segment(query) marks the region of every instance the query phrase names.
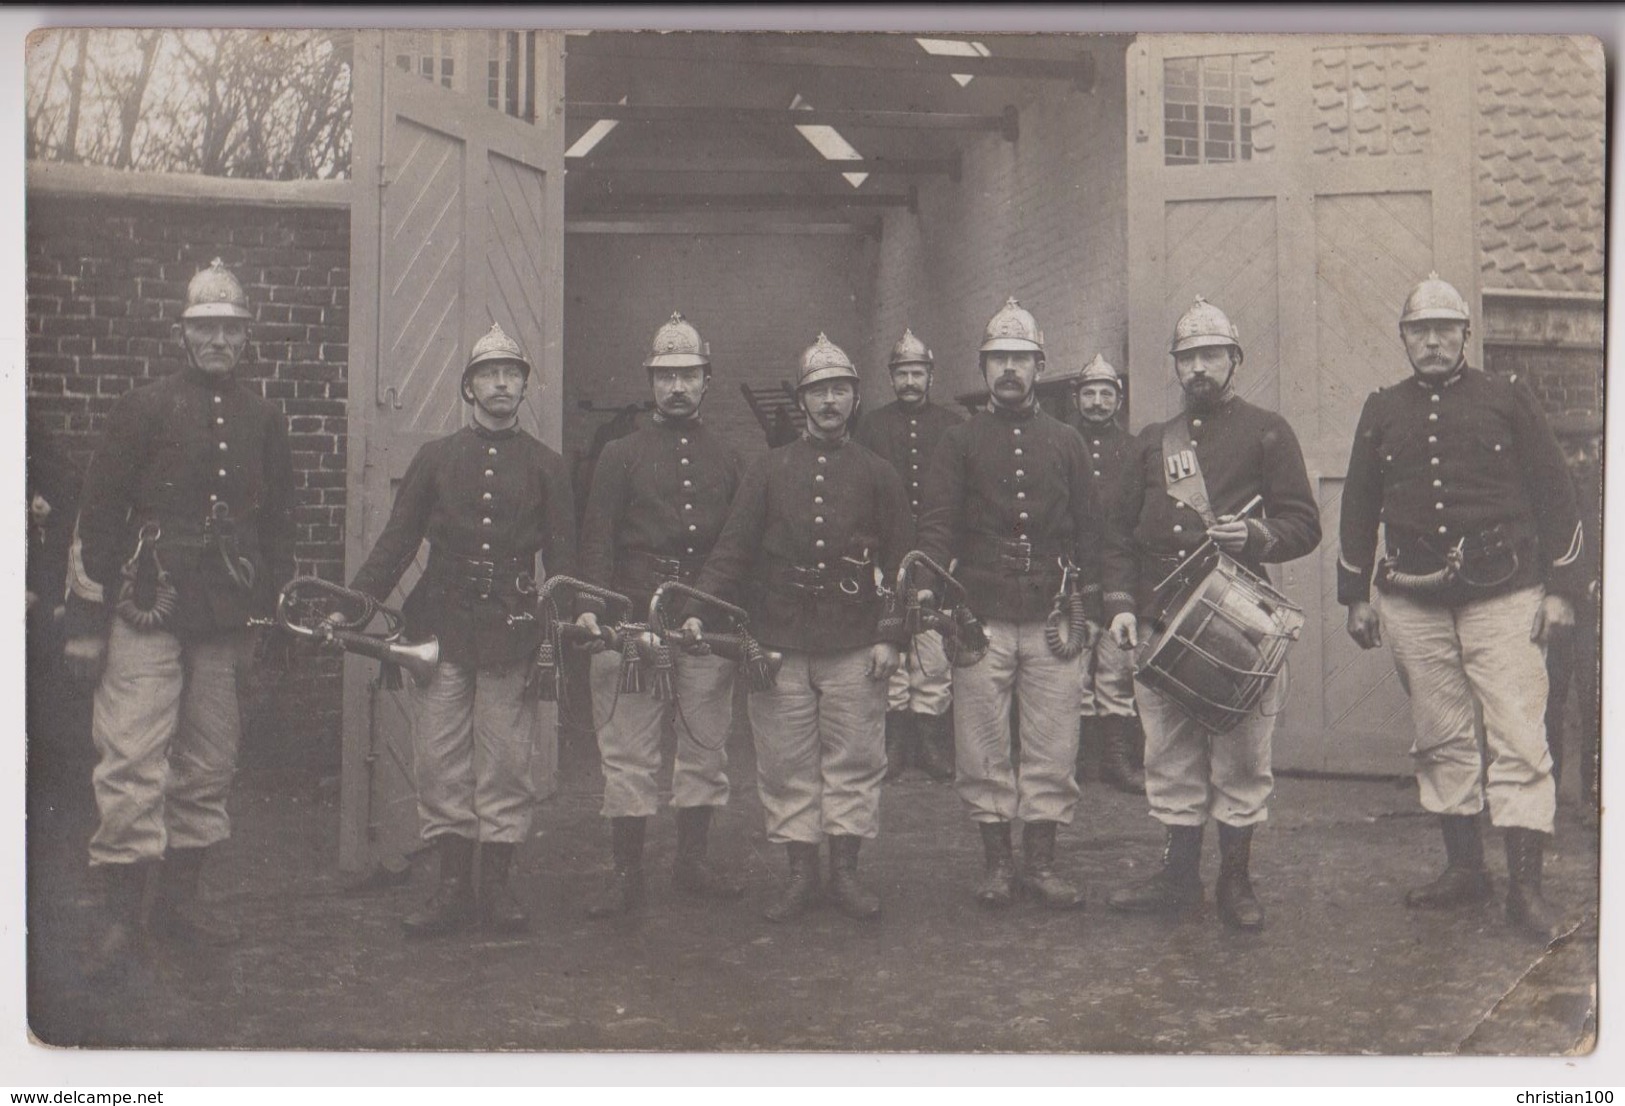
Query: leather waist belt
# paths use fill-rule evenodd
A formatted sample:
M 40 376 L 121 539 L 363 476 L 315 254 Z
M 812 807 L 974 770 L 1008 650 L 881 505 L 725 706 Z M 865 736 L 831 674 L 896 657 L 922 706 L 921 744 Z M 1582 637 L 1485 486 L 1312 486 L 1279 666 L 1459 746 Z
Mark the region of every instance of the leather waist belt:
M 494 596 L 510 596 L 520 593 L 521 579 L 530 580 L 535 570 L 534 557 L 487 560 L 469 558 L 447 553 L 438 553 L 431 549 L 430 562 L 425 574 L 454 590 L 486 599 Z
M 770 569 L 767 575 L 767 585 L 770 589 L 790 593 L 807 600 L 828 599 L 853 603 L 867 602 L 877 597 L 872 580 L 865 577 L 856 565 L 839 564 L 832 569 L 782 562 Z
M 972 534 L 967 539 L 963 552 L 964 560 L 971 565 L 984 568 L 992 568 L 1013 574 L 1060 572 L 1060 562 L 1068 553 L 1059 546 L 1048 543 L 1036 543 L 1021 539 L 1000 539 L 988 535 Z
M 627 584 L 639 590 L 652 590 L 661 583 L 670 580 L 690 583 L 698 574 L 704 562 L 704 556 L 683 557 L 667 557 L 644 551 L 626 551 L 617 556 L 616 573 L 617 582 Z

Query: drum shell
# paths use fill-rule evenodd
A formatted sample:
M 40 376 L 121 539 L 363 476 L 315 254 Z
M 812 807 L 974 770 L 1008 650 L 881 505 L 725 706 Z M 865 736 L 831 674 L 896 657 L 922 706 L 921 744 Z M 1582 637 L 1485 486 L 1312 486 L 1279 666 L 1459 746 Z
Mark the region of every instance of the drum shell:
M 1175 701 L 1192 718 L 1216 734 L 1230 731 L 1251 713 L 1282 670 L 1290 644 L 1299 636 L 1304 620 L 1303 611 L 1268 582 L 1223 555 L 1210 573 L 1169 605 L 1174 615 L 1142 645 L 1137 660 L 1137 678 Z

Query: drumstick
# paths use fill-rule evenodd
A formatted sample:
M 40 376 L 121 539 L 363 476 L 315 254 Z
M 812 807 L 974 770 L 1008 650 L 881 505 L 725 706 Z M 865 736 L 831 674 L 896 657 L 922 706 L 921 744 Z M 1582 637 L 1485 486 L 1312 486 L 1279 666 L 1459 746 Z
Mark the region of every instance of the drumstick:
M 1183 561 L 1153 589 L 1153 595 L 1157 594 L 1172 581 L 1178 577 L 1194 562 L 1201 558 L 1214 542 L 1209 536 Z M 1230 517 L 1237 520 L 1248 515 L 1261 504 L 1262 496 L 1256 495 Z

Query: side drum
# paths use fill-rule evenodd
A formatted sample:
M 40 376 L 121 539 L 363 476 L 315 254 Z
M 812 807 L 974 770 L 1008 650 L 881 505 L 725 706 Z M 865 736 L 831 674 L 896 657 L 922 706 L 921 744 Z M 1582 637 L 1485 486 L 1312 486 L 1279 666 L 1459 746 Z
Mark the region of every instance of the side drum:
M 1303 611 L 1269 583 L 1222 553 L 1211 572 L 1169 605 L 1174 616 L 1142 645 L 1136 659 L 1136 677 L 1175 701 L 1190 717 L 1214 733 L 1227 733 L 1256 709 L 1267 689 L 1283 671 L 1289 646 L 1299 637 L 1304 621 Z

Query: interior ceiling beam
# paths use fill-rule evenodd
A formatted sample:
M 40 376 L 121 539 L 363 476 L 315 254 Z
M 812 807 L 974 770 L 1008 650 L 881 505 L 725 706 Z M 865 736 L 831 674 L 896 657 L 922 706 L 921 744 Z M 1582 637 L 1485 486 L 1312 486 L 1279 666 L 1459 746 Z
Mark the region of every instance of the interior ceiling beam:
M 717 193 L 619 192 L 573 197 L 567 205 L 567 216 L 571 218 L 616 213 L 684 211 L 756 211 L 810 209 L 816 210 L 889 207 L 917 209 L 917 192 L 912 188 L 906 193 L 845 194 L 837 193 Z
M 1092 90 L 1095 79 L 1095 61 L 1092 52 L 1083 49 L 1070 59 L 1009 56 L 964 56 L 906 52 L 888 48 L 867 48 L 855 36 L 851 49 L 797 44 L 793 35 L 769 44 L 741 39 L 721 49 L 705 49 L 717 40 L 697 41 L 673 34 L 632 38 L 571 37 L 567 43 L 569 55 L 622 61 L 665 62 L 710 66 L 761 66 L 774 69 L 791 68 L 886 70 L 936 74 L 1002 77 L 1036 80 L 1068 80 L 1084 91 Z
M 951 157 L 933 158 L 895 158 L 875 157 L 856 160 L 759 159 L 719 160 L 698 164 L 649 158 L 596 159 L 590 158 L 568 160 L 565 165 L 570 175 L 581 174 L 593 177 L 636 173 L 698 175 L 703 174 L 753 174 L 825 177 L 854 173 L 877 175 L 946 175 L 957 181 L 961 173 L 961 160 L 957 154 Z
M 990 131 L 1002 133 L 1007 140 L 1015 141 L 1019 133 L 1019 114 L 1015 106 L 1008 106 L 998 115 L 857 109 L 785 109 L 717 105 L 626 104 L 590 102 L 566 102 L 567 118 L 600 120 L 769 127 L 801 125 L 827 125 L 835 127 L 934 130 Z

